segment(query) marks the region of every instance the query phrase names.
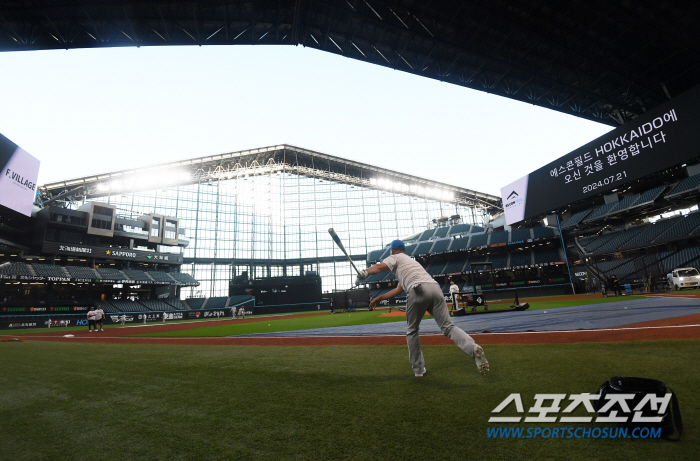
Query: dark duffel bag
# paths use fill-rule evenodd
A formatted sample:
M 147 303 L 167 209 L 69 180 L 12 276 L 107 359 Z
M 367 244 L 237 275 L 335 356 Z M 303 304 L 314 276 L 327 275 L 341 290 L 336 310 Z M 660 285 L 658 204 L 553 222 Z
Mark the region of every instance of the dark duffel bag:
M 601 385 L 598 393 L 600 397 L 596 402 L 595 408 L 600 416 L 608 416 L 610 411 L 617 410 L 617 416 L 624 416 L 628 418 L 627 422 L 620 424 L 631 429 L 638 427 L 661 428 L 661 436 L 669 440 L 677 441 L 681 438 L 683 427 L 679 405 L 675 394 L 664 382 L 651 379 L 631 377 L 613 377 Z M 661 422 L 633 422 L 635 409 L 644 399 L 649 394 L 654 394 L 660 399 L 670 393 L 671 397 L 663 415 L 659 415 L 657 411 L 652 410 L 650 405 L 646 404 L 641 410 L 641 416 L 646 418 L 662 416 Z M 604 412 L 599 411 L 609 402 L 605 397 L 610 394 L 631 394 L 635 397 L 626 401 L 631 412 L 625 412 L 616 407 Z

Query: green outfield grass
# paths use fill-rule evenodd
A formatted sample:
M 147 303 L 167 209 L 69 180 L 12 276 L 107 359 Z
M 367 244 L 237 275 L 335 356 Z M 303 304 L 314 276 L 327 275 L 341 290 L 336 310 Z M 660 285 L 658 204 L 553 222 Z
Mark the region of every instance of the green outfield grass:
M 44 333 L 54 331 L 66 332 L 77 331 L 86 331 L 88 326 L 74 326 L 70 327 L 54 327 L 50 329 L 46 328 L 28 328 L 22 329 L 0 330 L 0 335 L 18 335 L 30 333 Z M 231 320 L 230 314 L 219 318 L 184 319 L 182 320 L 168 320 L 166 324 L 179 323 L 207 322 L 221 320 Z M 122 328 L 121 324 L 104 324 L 103 329 Z M 264 317 L 275 317 L 293 315 L 288 313 L 283 313 L 279 314 L 269 314 Z M 137 321 L 126 323 L 126 326 L 135 325 L 143 325 L 143 323 Z M 161 325 L 163 322 L 155 321 L 151 321 L 146 325 Z M 300 312 L 297 314 L 308 313 L 318 313 L 318 310 Z M 120 315 L 120 314 L 110 313 L 109 315 Z M 42 318 L 41 321 L 47 320 Z
M 674 341 L 592 344 L 487 346 L 492 373 L 485 377 L 478 375 L 472 361 L 455 346 L 424 346 L 428 375 L 415 379 L 408 365 L 406 346 L 257 347 L 253 346 L 170 346 L 29 342 L 0 342 L 0 460 L 231 460 L 235 459 L 360 460 L 519 460 L 544 459 L 589 460 L 593 459 L 700 460 L 700 405 L 696 396 L 700 372 L 700 341 Z M 498 439 L 486 437 L 490 413 L 509 393 L 521 392 L 526 410 L 534 403 L 534 393 L 594 393 L 602 382 L 615 375 L 662 379 L 678 393 L 686 431 L 682 442 L 674 443 L 661 440 L 608 439 Z
M 284 331 L 291 331 L 320 328 L 394 322 L 405 322 L 405 317 L 381 317 L 388 312 L 380 309 L 380 311 L 358 311 L 351 314 L 341 313 L 318 316 L 272 320 L 262 322 L 242 323 L 208 327 L 204 326 L 187 330 L 142 334 L 133 336 L 161 337 L 218 337 L 258 333 L 266 333 Z M 616 298 L 598 298 L 578 300 L 556 301 L 557 300 L 531 302 L 531 309 L 552 309 L 561 307 L 605 303 L 619 301 L 641 299 L 641 297 L 628 297 L 624 299 Z M 495 304 L 490 307 L 496 309 L 508 308 L 506 304 Z M 431 317 L 427 315 L 423 318 L 430 319 Z
M 282 319 L 266 318 L 259 322 L 235 323 L 224 325 L 208 327 L 204 326 L 187 330 L 133 335 L 134 336 L 179 337 L 219 337 L 244 334 L 299 330 L 332 327 L 395 322 L 405 322 L 405 317 L 400 316 L 382 317 L 381 314 L 387 314 L 387 310 L 380 311 L 358 311 L 351 313 L 340 313 L 315 316 Z M 425 318 L 432 318 L 426 314 Z M 253 316 L 248 318 L 257 318 Z

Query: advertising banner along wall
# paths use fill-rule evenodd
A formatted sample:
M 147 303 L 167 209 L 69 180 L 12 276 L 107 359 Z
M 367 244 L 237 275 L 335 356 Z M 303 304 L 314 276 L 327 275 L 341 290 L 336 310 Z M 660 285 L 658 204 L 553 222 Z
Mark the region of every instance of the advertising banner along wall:
M 37 187 L 37 182 L 40 163 L 38 160 L 4 136 L 0 133 L 0 167 L 2 167 L 2 174 L 0 174 L 0 205 L 4 206 L 27 216 L 31 216 L 32 208 Z
M 700 118 L 700 86 L 669 101 L 614 130 L 579 148 L 501 189 L 506 221 L 508 225 L 546 213 L 551 212 L 571 203 L 599 193 L 609 192 L 629 182 L 661 170 L 679 165 L 699 156 L 700 132 L 697 128 L 697 123 Z

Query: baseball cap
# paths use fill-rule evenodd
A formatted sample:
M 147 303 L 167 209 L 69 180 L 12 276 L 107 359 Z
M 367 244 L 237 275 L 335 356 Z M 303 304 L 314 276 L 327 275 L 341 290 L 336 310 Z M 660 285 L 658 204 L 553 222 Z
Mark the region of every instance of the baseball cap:
M 405 245 L 403 241 L 397 239 L 391 242 L 390 246 L 392 250 L 405 250 Z

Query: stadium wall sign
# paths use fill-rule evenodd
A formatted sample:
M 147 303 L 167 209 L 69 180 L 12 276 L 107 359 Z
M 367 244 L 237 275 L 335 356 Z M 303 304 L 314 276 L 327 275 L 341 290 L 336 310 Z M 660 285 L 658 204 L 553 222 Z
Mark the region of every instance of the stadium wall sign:
M 38 160 L 4 136 L 0 133 L 0 168 L 2 168 L 0 176 L 0 204 L 24 215 L 31 216 L 32 208 L 36 193 L 37 181 L 40 163 Z
M 74 278 L 62 277 L 32 276 L 0 274 L 0 280 L 5 280 L 27 282 L 50 282 L 67 283 L 71 282 L 80 283 L 123 284 L 134 285 L 167 285 L 190 286 L 196 286 L 190 283 L 161 281 L 157 280 L 153 281 L 149 280 L 149 281 L 126 279 L 109 279 L 105 278 L 99 279 Z
M 700 132 L 697 128 L 697 122 L 700 118 L 700 85 L 662 104 L 656 108 L 508 185 L 501 188 L 501 196 L 507 225 L 559 209 L 573 202 L 618 188 L 632 181 L 664 169 L 680 165 L 698 156 L 697 147 L 700 143 Z
M 69 244 L 63 244 L 55 242 L 44 242 L 42 246 L 42 252 L 46 254 L 61 254 L 84 257 L 88 255 L 100 259 L 124 260 L 131 261 L 171 264 L 183 264 L 183 256 L 174 254 L 144 251 L 131 249 L 124 249 L 83 245 Z

